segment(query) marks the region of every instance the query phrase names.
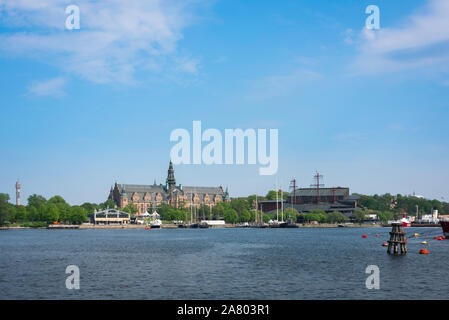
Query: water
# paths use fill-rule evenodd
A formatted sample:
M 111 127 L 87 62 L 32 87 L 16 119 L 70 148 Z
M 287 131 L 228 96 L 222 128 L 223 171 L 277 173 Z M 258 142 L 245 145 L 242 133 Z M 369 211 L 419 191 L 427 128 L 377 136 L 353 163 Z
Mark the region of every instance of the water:
M 449 283 L 447 264 L 449 260 L 449 240 L 439 241 L 421 237 L 408 240 L 408 254 L 404 256 L 389 256 L 381 245 L 388 237 L 389 228 L 301 228 L 297 229 L 170 229 L 148 230 L 139 229 L 127 230 L 10 230 L 0 231 L 0 299 L 7 299 L 447 299 Z M 65 286 L 66 277 L 65 270 L 68 265 L 77 265 L 80 269 L 80 290 L 68 290 Z M 380 269 L 380 290 L 368 290 L 364 284 L 369 275 L 364 272 L 368 265 L 377 265 Z M 441 228 L 406 228 L 407 234 L 441 234 Z M 430 255 L 419 255 L 419 250 L 425 246 L 419 243 L 425 239 L 429 242 Z M 368 238 L 362 239 L 361 234 L 367 234 Z

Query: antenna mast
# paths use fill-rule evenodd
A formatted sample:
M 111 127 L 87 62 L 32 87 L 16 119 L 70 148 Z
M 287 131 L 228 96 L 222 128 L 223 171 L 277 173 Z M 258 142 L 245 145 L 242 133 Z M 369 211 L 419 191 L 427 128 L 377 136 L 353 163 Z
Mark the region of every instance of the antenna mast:
M 316 180 L 316 184 L 309 185 L 312 187 L 316 187 L 317 191 L 317 203 L 319 203 L 319 190 L 320 186 L 324 186 L 324 184 L 320 184 L 320 179 L 324 178 L 322 177 L 324 176 L 320 175 L 317 171 L 315 176 L 314 174 L 314 179 Z

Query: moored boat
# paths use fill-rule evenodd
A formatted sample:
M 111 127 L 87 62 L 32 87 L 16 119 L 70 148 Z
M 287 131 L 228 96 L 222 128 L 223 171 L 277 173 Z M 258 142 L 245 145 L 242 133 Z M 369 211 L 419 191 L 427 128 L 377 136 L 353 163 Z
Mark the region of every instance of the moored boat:
M 298 225 L 296 223 L 295 224 L 291 218 L 287 218 L 285 222 L 280 223 L 279 226 L 281 228 L 298 228 Z
M 445 219 L 442 219 L 438 222 L 440 222 L 443 232 L 444 235 L 446 239 L 449 237 L 449 220 Z
M 151 229 L 160 228 L 161 228 L 162 222 L 161 220 L 157 219 L 156 219 L 152 221 L 150 225 Z

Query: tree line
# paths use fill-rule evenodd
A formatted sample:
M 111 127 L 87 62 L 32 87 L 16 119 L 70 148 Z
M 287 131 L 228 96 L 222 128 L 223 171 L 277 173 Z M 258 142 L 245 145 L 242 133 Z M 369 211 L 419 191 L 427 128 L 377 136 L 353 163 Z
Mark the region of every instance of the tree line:
M 17 225 L 29 227 L 43 227 L 50 223 L 58 222 L 59 223 L 80 224 L 88 220 L 88 213 L 92 212 L 96 209 L 103 209 L 113 206 L 109 200 L 101 204 L 97 204 L 85 203 L 80 206 L 71 206 L 60 196 L 54 196 L 47 200 L 44 196 L 34 194 L 28 197 L 28 204 L 25 206 L 21 205 L 17 206 L 9 202 L 10 198 L 8 194 L 0 193 L 0 225 Z

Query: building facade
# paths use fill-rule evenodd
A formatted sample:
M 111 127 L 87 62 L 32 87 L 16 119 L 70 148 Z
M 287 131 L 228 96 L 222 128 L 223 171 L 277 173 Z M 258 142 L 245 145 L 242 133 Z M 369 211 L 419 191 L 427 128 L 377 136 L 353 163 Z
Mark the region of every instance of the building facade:
M 222 187 L 204 187 L 176 185 L 173 166 L 172 162 L 170 161 L 168 172 L 165 185 L 159 184 L 155 182 L 151 185 L 119 184 L 117 183 L 111 188 L 108 199 L 113 200 L 118 207 L 123 208 L 130 204 L 134 204 L 137 208 L 140 215 L 152 208 L 155 208 L 164 203 L 169 204 L 175 208 L 186 208 L 193 207 L 199 208 L 203 205 L 207 206 L 211 208 L 221 201 L 229 201 L 229 197 L 228 190 L 224 191 Z
M 358 204 L 359 196 L 354 195 L 350 195 L 349 188 L 343 187 L 336 187 L 334 188 L 300 188 L 290 193 L 287 200 L 267 200 L 258 202 L 258 209 L 266 213 L 278 211 L 288 208 L 295 208 L 300 213 L 306 213 L 315 210 L 321 210 L 328 212 L 338 211 L 348 216 L 352 215 L 355 210 L 359 210 Z

